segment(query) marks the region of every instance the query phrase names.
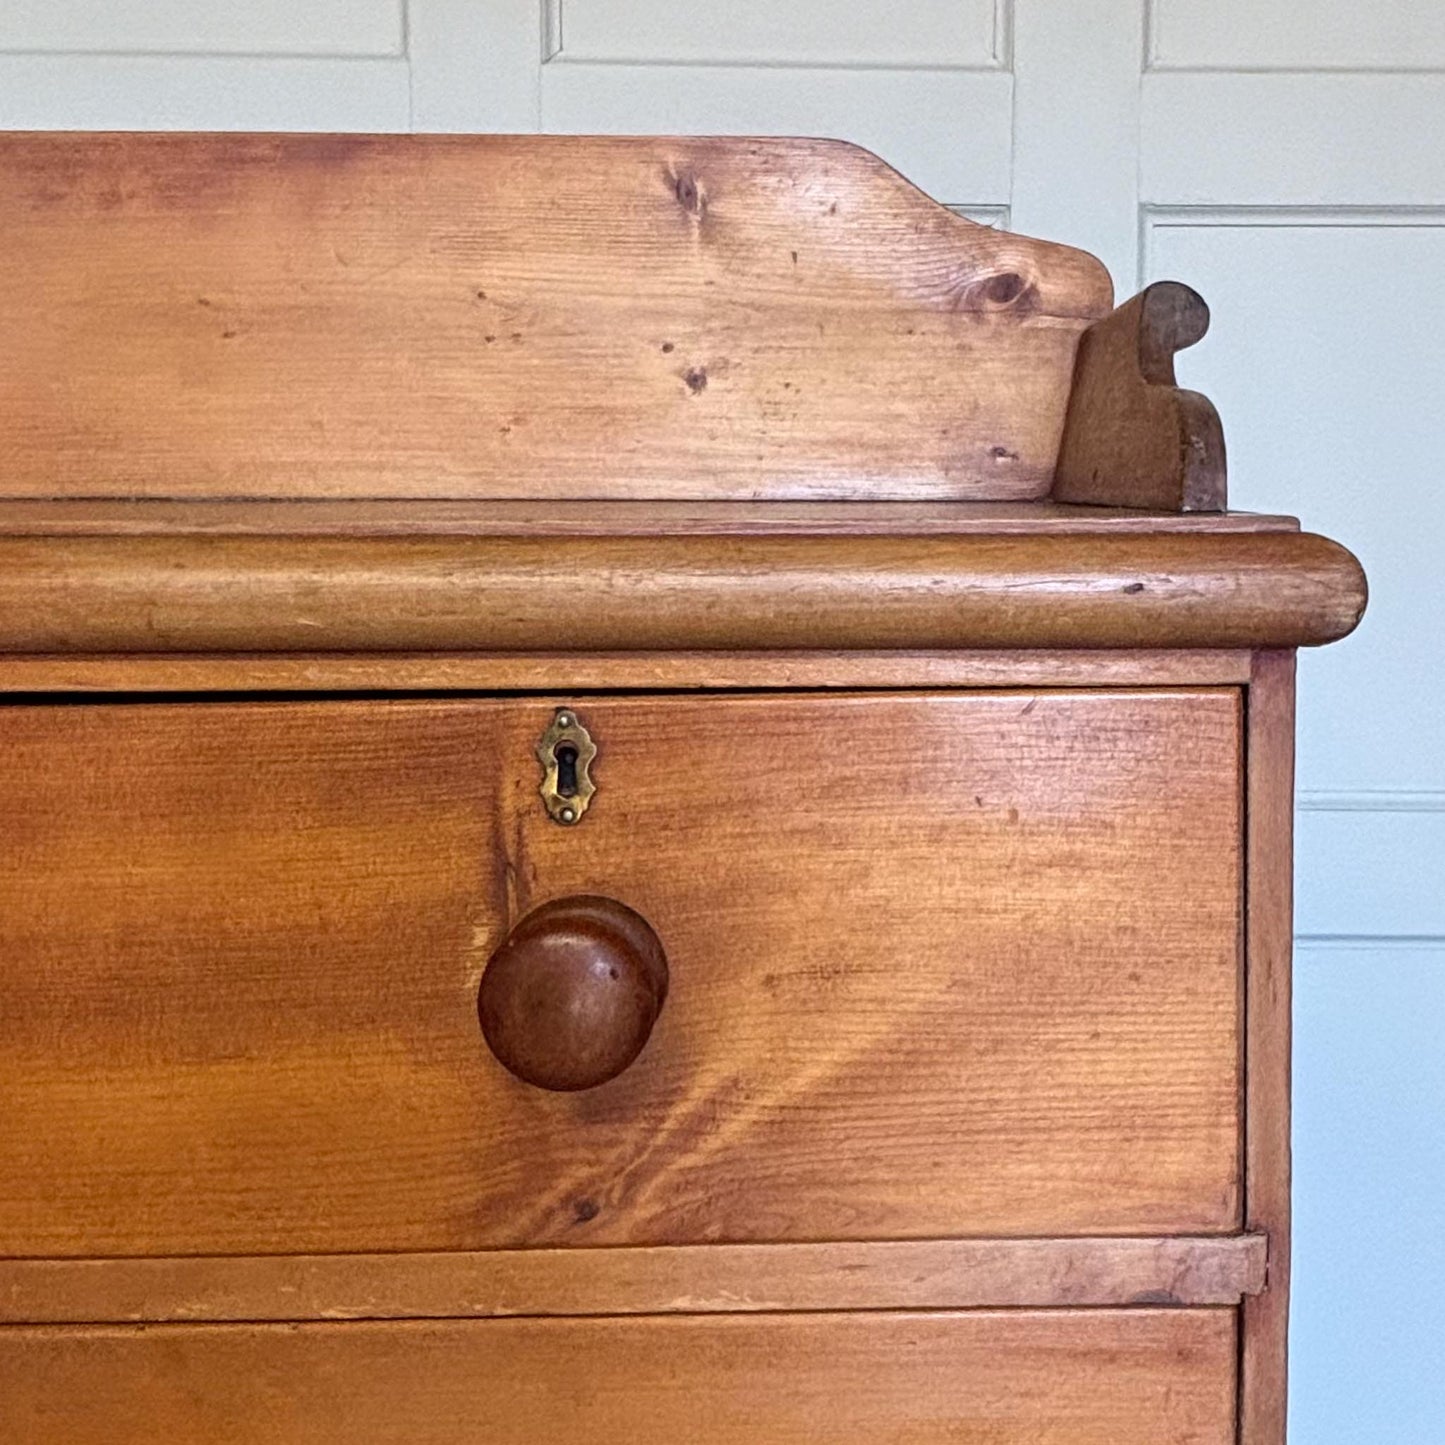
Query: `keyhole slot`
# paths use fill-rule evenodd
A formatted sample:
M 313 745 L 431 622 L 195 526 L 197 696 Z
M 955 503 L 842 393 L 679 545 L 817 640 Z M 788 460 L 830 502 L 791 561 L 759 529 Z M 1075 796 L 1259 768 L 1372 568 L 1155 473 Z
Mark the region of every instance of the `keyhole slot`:
M 566 741 L 557 743 L 553 751 L 553 756 L 556 766 L 556 791 L 560 796 L 570 798 L 576 797 L 579 791 L 578 778 L 578 762 L 579 752 L 577 746 Z

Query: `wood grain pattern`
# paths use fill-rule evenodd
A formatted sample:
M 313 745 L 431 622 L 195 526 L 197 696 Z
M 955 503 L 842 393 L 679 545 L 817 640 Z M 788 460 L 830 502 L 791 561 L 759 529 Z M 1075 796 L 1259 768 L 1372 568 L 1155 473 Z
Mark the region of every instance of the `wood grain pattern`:
M 959 651 L 819 651 L 542 654 L 511 653 L 190 655 L 8 656 L 0 667 L 0 693 L 78 692 L 143 693 L 418 691 L 586 692 L 595 690 L 812 689 L 1063 686 L 1090 687 L 1246 684 L 1250 680 L 1252 654 L 1241 650 Z
M 279 1256 L 74 1260 L 0 1260 L 0 1323 L 172 1322 L 503 1316 L 608 1316 L 630 1314 L 895 1309 L 1235 1305 L 1264 1286 L 1267 1240 L 1262 1234 L 1213 1237 L 923 1241 L 514 1250 L 481 1253 Z
M 1223 512 L 1227 504 L 1224 437 L 1217 411 L 1204 395 L 1176 387 L 1173 358 L 1177 351 L 1197 343 L 1207 331 L 1210 312 L 1200 296 L 1179 282 L 1155 282 L 1105 319 L 1090 326 L 1081 339 L 1052 494 L 1056 501 L 1194 512 Z
M 0 969 L 7 1006 L 0 1018 L 0 1255 L 75 1255 L 479 1249 L 500 1246 L 1233 1231 L 1239 1227 L 1239 699 L 1236 691 L 589 699 L 579 710 L 598 745 L 597 794 L 582 826 L 561 829 L 542 810 L 533 747 L 554 701 L 7 706 L 0 744 L 7 846 L 0 858 Z M 550 896 L 604 892 L 641 911 L 664 940 L 673 986 L 647 1051 L 620 1079 L 580 1095 L 554 1095 L 517 1082 L 487 1055 L 474 1014 L 481 967 L 516 918 Z
M 818 1445 L 874 1445 L 885 1440 L 930 1445 L 1231 1445 L 1234 1440 L 1234 1311 L 1145 1311 L 1108 1313 L 894 1314 L 317 1324 L 118 1327 L 72 1330 L 19 1327 L 0 1332 L 0 1425 L 9 1438 L 53 1445 L 149 1445 L 157 1441 L 225 1441 L 232 1445 L 303 1441 L 318 1445 L 533 1445 L 552 1438 L 596 1445 Z
M 920 537 L 777 536 L 348 538 L 264 536 L 0 538 L 0 650 L 7 653 L 493 650 L 565 652 L 772 649 L 1254 647 L 1317 644 L 1349 633 L 1363 611 L 1366 586 L 1358 563 L 1344 548 L 1317 535 L 1279 532 L 1258 534 Z
M 1194 533 L 1299 531 L 1294 517 L 1243 512 L 1179 513 L 1049 502 L 912 502 L 571 501 L 563 508 L 550 501 L 312 500 L 8 499 L 0 498 L 0 536 L 244 535 L 323 536 L 547 536 L 962 535 Z
M 7 320 L 1 360 L 0 494 L 28 496 L 793 497 L 1042 497 L 1052 479 L 1078 333 L 1112 304 L 1106 270 L 1085 253 L 976 226 L 929 200 L 872 155 L 837 141 L 523 136 L 9 135 L 0 138 L 0 312 Z
M 1366 603 L 1356 559 L 1287 518 L 1227 514 L 1220 419 L 1175 380 L 1173 354 L 1203 336 L 1209 313 L 1188 287 L 1160 282 L 1112 313 L 1108 276 L 1092 256 L 962 222 L 864 151 L 828 141 L 437 136 L 0 135 L 0 655 L 0 1438 L 50 1445 L 177 1441 L 786 1445 L 1281 1445 L 1285 1432 L 1289 1235 L 1290 870 L 1294 649 L 1347 634 Z M 533 745 L 563 703 L 592 730 L 597 796 L 575 828 L 548 820 Z M 127 700 L 18 698 L 20 690 L 375 690 L 382 698 Z M 568 1020 L 584 988 L 607 1031 L 535 1027 L 540 948 Z M 547 907 L 580 894 L 594 899 L 565 970 Z M 406 690 L 525 694 L 406 699 Z
M 1291 1048 L 1295 655 L 1275 652 L 1259 654 L 1247 696 L 1247 852 L 1246 1145 L 1246 1210 L 1251 1226 L 1269 1233 L 1268 1289 L 1244 1308 L 1240 1445 L 1278 1445 L 1286 1439 L 1291 1210 Z

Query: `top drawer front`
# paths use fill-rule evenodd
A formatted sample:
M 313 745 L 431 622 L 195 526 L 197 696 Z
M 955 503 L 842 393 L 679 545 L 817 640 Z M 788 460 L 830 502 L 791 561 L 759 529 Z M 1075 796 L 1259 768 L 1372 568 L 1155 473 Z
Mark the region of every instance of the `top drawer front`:
M 533 748 L 554 709 L 538 700 L 6 707 L 0 753 L 6 833 L 0 907 L 0 1255 L 481 1248 L 533 1244 L 1229 1230 L 1238 1224 L 1239 702 L 1230 691 L 596 699 L 578 709 L 599 745 L 596 798 L 581 825 L 564 829 L 545 816 Z M 583 1094 L 547 1094 L 504 1073 L 480 1039 L 475 992 L 488 957 L 520 913 L 571 893 L 606 893 L 644 914 L 668 949 L 672 989 L 647 1049 L 617 1080 Z

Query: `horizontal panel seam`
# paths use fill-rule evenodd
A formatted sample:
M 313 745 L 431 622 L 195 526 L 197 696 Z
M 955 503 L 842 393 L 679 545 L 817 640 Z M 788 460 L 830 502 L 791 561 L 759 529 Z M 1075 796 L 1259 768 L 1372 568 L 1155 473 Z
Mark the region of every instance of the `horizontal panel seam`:
M 1407 788 L 1383 790 L 1305 790 L 1297 798 L 1297 810 L 1305 812 L 1445 813 L 1445 790 Z

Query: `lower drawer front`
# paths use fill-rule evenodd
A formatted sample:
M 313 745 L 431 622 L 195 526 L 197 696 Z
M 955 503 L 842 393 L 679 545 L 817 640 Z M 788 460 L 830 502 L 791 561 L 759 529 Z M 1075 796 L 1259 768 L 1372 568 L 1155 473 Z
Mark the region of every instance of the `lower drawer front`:
M 16 1328 L 0 1333 L 0 1437 L 43 1445 L 113 1445 L 208 1442 L 324 1445 L 533 1445 L 546 1440 L 580 1440 L 592 1445 L 817 1445 L 882 1445 L 1224 1445 L 1234 1437 L 1235 1313 L 1212 1309 L 940 1314 L 845 1314 L 556 1320 L 104 1328 Z

